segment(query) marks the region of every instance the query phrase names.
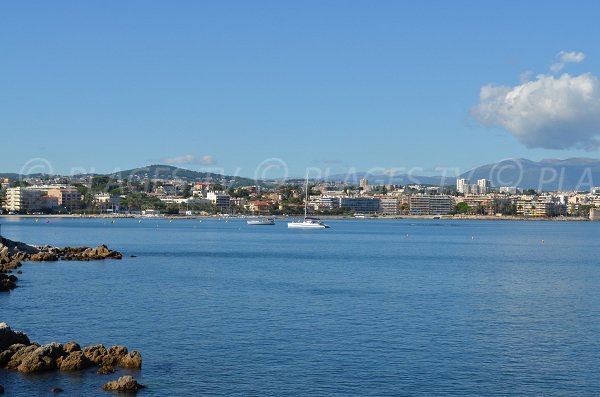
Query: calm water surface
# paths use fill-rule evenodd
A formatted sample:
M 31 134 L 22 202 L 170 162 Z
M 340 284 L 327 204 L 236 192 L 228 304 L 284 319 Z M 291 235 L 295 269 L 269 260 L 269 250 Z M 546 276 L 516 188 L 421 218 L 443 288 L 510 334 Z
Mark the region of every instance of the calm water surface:
M 55 386 L 65 389 L 64 396 L 107 396 L 100 384 L 128 372 L 149 386 L 140 396 L 192 395 L 269 396 L 498 395 L 591 396 L 600 394 L 600 227 L 599 223 L 422 220 L 359 220 L 329 221 L 332 229 L 316 231 L 288 230 L 283 220 L 274 226 L 248 226 L 242 220 L 119 220 L 114 224 L 106 220 L 52 219 L 49 224 L 30 219 L 2 218 L 2 233 L 9 238 L 38 244 L 67 245 L 96 245 L 102 242 L 126 254 L 122 261 L 25 264 L 18 289 L 0 296 L 0 320 L 26 332 L 33 341 L 122 344 L 142 352 L 144 362 L 142 371 L 121 371 L 106 378 L 91 371 L 77 374 L 54 373 L 30 376 L 0 370 L 0 380 L 9 395 L 42 395 Z

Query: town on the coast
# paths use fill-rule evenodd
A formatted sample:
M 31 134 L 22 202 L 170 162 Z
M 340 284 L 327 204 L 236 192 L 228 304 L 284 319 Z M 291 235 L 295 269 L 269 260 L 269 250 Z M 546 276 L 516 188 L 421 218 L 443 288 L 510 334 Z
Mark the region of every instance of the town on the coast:
M 307 199 L 303 179 L 288 180 L 275 184 L 262 181 L 227 179 L 199 180 L 187 177 L 151 175 L 147 172 L 125 177 L 98 175 L 72 176 L 42 176 L 0 179 L 0 213 L 11 215 L 56 215 L 175 216 L 247 215 L 252 216 L 295 216 L 303 213 L 306 199 L 309 213 L 322 216 L 371 217 L 434 216 L 512 218 L 516 217 L 533 218 L 600 219 L 600 187 L 592 187 L 587 191 L 544 192 L 531 189 L 519 189 L 513 186 L 492 186 L 487 178 L 471 181 L 464 178 L 457 179 L 455 185 L 441 186 L 422 184 L 393 185 L 389 184 L 370 184 L 368 179 L 360 179 L 358 184 L 338 181 L 310 180 Z

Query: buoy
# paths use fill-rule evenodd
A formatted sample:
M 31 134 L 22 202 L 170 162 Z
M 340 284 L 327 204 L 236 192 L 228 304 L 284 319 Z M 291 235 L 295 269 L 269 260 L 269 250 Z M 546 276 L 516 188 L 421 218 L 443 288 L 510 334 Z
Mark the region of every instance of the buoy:
M 544 244 L 544 240 L 541 240 L 541 244 Z
M 474 236 L 471 236 L 471 239 L 474 240 Z

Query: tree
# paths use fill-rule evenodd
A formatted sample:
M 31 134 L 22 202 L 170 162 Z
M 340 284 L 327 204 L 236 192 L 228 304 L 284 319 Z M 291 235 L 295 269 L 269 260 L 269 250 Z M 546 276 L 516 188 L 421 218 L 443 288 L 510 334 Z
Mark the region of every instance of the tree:
M 93 176 L 91 182 L 91 190 L 96 192 L 101 191 L 103 191 L 107 189 L 110 182 L 110 177 L 108 176 Z
M 185 183 L 183 187 L 182 194 L 184 198 L 187 198 L 191 197 L 191 186 L 189 183 Z
M 472 211 L 472 208 L 465 202 L 460 202 L 456 204 L 455 209 L 456 213 L 459 214 L 466 214 Z
M 142 195 L 143 194 L 137 193 L 129 193 L 125 198 L 122 203 L 122 205 L 128 208 L 128 210 L 141 210 L 143 200 Z

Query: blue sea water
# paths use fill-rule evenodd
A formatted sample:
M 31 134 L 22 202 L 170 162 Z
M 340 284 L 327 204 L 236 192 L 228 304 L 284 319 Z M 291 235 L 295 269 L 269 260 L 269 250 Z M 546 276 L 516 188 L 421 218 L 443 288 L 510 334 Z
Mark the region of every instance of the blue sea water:
M 600 247 L 597 242 L 600 224 L 588 222 L 403 220 L 331 220 L 331 230 L 288 230 L 284 221 L 274 226 L 247 226 L 243 220 L 120 220 L 53 219 L 48 223 L 16 218 L 2 218 L 2 233 L 5 237 L 36 244 L 96 246 L 102 242 L 126 254 L 122 261 L 25 263 L 18 288 L 0 296 L 0 320 L 27 333 L 32 340 L 43 343 L 74 340 L 82 344 L 122 344 L 143 353 L 143 370 L 122 370 L 113 375 L 98 375 L 93 372 L 26 375 L 0 370 L 0 380 L 9 395 L 43 395 L 56 386 L 65 389 L 64 396 L 106 396 L 100 385 L 123 374 L 131 374 L 148 386 L 139 396 L 432 396 L 532 395 L 555 396 L 592 396 L 600 394 Z

